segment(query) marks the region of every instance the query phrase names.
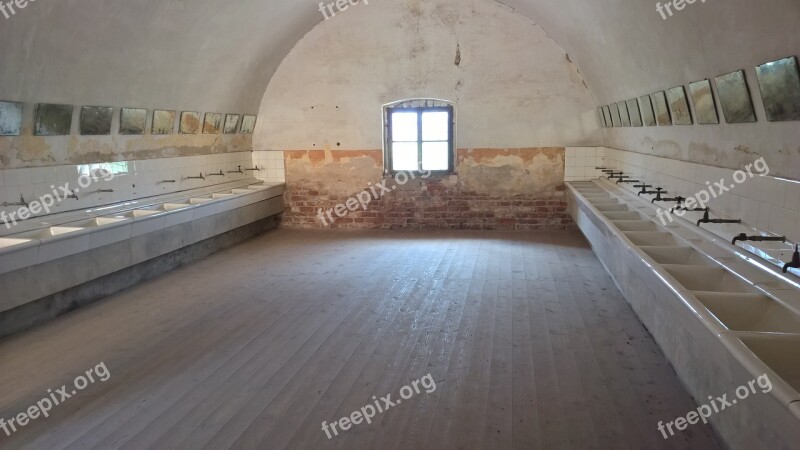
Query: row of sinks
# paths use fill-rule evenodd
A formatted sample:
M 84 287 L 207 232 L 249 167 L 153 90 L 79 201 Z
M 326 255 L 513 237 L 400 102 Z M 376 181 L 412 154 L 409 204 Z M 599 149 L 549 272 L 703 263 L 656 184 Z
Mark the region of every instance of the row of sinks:
M 248 194 L 268 188 L 264 185 L 256 184 L 241 188 L 229 189 L 214 193 L 189 198 L 182 200 L 147 206 L 132 210 L 119 212 L 106 217 L 99 217 L 67 223 L 31 231 L 0 237 L 0 250 L 13 251 L 13 247 L 38 241 L 48 240 L 89 229 L 108 226 L 131 220 L 153 216 L 159 214 L 181 210 L 186 208 L 240 195 Z
M 800 296 L 794 286 L 782 283 L 779 277 L 767 270 L 761 270 L 758 280 L 748 280 L 730 270 L 720 260 L 745 261 L 734 257 L 735 249 L 731 248 L 730 258 L 712 257 L 698 250 L 699 239 L 684 227 L 673 224 L 664 227 L 657 223 L 651 206 L 637 205 L 636 197 L 623 194 L 617 197 L 594 183 L 574 183 L 573 188 L 637 248 L 653 262 L 658 274 L 679 291 L 689 306 L 742 362 L 751 362 L 753 355 L 781 378 L 792 389 L 783 389 L 785 403 L 800 402 L 800 304 Z

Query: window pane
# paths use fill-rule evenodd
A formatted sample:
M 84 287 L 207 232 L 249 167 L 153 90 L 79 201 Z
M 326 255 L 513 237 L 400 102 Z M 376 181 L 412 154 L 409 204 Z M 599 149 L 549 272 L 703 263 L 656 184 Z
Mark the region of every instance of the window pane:
M 415 171 L 419 170 L 418 157 L 418 144 L 416 143 L 392 143 L 392 170 L 397 171 Z
M 445 171 L 449 170 L 449 142 L 424 142 L 422 149 L 422 170 L 441 171 Z
M 418 114 L 415 112 L 394 112 L 391 114 L 392 122 L 392 141 L 418 141 Z
M 449 140 L 449 113 L 442 111 L 433 111 L 431 112 L 424 112 L 422 115 L 422 119 L 423 141 L 445 141 Z

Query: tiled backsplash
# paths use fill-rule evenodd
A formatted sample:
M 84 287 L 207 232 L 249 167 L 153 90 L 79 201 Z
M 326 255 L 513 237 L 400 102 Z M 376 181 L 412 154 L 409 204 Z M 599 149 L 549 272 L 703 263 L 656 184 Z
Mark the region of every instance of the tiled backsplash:
M 263 170 L 255 173 L 255 177 L 266 182 L 285 182 L 284 155 L 284 151 L 253 151 L 253 163 Z
M 71 189 L 79 189 L 78 200 L 66 198 L 51 208 L 51 213 L 55 213 L 90 208 L 102 205 L 202 187 L 254 177 L 266 181 L 283 181 L 283 152 L 257 152 L 259 160 L 253 152 L 230 153 L 84 165 L 74 165 L 0 170 L 0 210 L 7 214 L 18 210 L 20 206 L 2 206 L 4 202 L 13 203 L 20 202 L 20 195 L 29 203 L 53 191 L 52 185 L 57 189 L 68 182 Z M 114 177 L 109 181 L 99 180 L 83 190 L 79 185 L 79 175 L 96 168 L 101 168 L 114 171 Z M 253 168 L 257 163 L 261 172 L 243 170 Z M 206 180 L 187 179 L 191 177 L 197 177 L 202 173 Z M 212 175 L 223 171 L 224 177 Z M 230 173 L 238 171 L 240 166 L 244 173 Z
M 713 212 L 712 216 L 733 219 L 741 219 L 747 224 L 772 233 L 786 236 L 794 242 L 800 242 L 800 181 L 789 180 L 770 176 L 760 176 L 755 168 L 751 170 L 755 176 L 739 184 L 734 182 L 734 170 L 720 168 L 647 155 L 621 150 L 601 147 L 597 148 L 567 148 L 567 181 L 583 181 L 598 178 L 603 174 L 594 167 L 606 167 L 621 170 L 636 178 L 658 187 L 665 187 L 671 197 L 678 195 L 685 197 L 693 196 L 703 190 L 709 190 L 707 182 L 713 184 L 724 178 L 728 188 L 735 187 L 713 199 L 708 204 Z
M 602 167 L 606 164 L 605 156 L 605 149 L 602 147 L 579 147 L 577 148 L 566 148 L 566 154 L 565 181 L 587 181 L 599 177 L 602 173 L 595 168 Z

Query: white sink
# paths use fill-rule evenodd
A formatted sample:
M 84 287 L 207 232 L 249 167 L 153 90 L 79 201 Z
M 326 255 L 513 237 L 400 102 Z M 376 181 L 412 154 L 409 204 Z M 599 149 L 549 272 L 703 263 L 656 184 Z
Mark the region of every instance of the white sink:
M 0 238 L 0 248 L 5 248 L 26 243 L 31 241 L 31 239 L 11 238 Z
M 624 212 L 610 212 L 602 213 L 605 217 L 612 221 L 619 220 L 643 220 L 645 217 L 639 213 L 634 211 L 628 211 Z
M 622 212 L 630 210 L 627 205 L 623 204 L 616 203 L 616 204 L 603 205 L 603 204 L 598 205 L 594 205 L 597 210 L 607 212 Z
M 127 220 L 124 218 L 113 218 L 104 217 L 100 218 L 96 218 L 86 221 L 70 224 L 69 226 L 84 228 L 93 228 L 116 223 L 121 222 Z
M 249 194 L 253 192 L 253 190 L 247 189 L 234 189 L 231 191 L 235 194 Z
M 195 204 L 200 204 L 215 200 L 214 196 L 209 196 L 207 197 L 196 197 L 189 199 L 189 203 L 194 205 Z
M 680 246 L 677 240 L 671 233 L 664 232 L 633 231 L 635 232 L 623 232 L 636 246 Z
M 212 194 L 212 197 L 215 199 L 227 198 L 232 196 L 235 195 L 232 191 L 230 191 L 226 193 L 216 193 Z
M 620 221 L 612 221 L 615 225 L 620 231 L 657 231 L 658 229 L 657 225 L 651 221 L 641 220 L 622 220 Z
M 790 310 L 769 297 L 757 294 L 723 293 L 695 292 L 695 296 L 715 317 L 724 327 L 731 331 L 746 332 L 795 333 L 800 333 L 800 317 Z
M 594 205 L 617 205 L 621 203 L 615 198 L 603 198 L 597 197 L 599 198 L 588 198 L 588 201 Z
M 689 291 L 715 292 L 718 293 L 757 293 L 756 289 L 746 283 L 738 277 L 730 272 L 720 267 L 715 267 L 692 265 L 663 265 L 664 269 L 674 278 Z
M 21 234 L 19 237 L 25 239 L 46 239 L 58 236 L 76 232 L 84 230 L 85 228 L 78 227 L 57 226 L 35 231 L 28 233 Z
M 790 386 L 796 391 L 800 392 L 800 351 L 800 336 L 744 336 L 739 338 L 742 342 L 751 352 L 768 366 Z
M 706 257 L 699 252 L 690 247 L 640 247 L 641 250 L 659 264 L 668 265 L 702 265 L 717 266 L 714 261 Z
M 172 202 L 170 203 L 165 203 L 155 208 L 155 210 L 160 211 L 172 211 L 189 207 L 192 205 L 188 202 L 176 203 Z
M 149 210 L 134 210 L 123 213 L 115 217 L 126 218 L 134 218 L 145 217 L 157 214 L 161 211 Z

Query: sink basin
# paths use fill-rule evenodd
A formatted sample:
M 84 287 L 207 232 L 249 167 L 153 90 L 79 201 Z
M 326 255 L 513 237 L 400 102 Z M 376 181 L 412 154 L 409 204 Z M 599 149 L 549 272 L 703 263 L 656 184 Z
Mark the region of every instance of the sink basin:
M 126 220 L 125 218 L 95 218 L 90 220 L 76 223 L 68 225 L 83 228 L 89 228 L 98 227 L 111 224 L 117 223 Z
M 614 203 L 616 204 L 610 204 L 602 205 L 604 204 L 594 205 L 597 210 L 607 212 L 623 212 L 629 210 L 628 206 L 624 204 Z
M 56 226 L 20 235 L 21 238 L 26 239 L 46 239 L 66 234 L 77 232 L 82 230 L 85 228 L 77 227 Z
M 701 293 L 694 293 L 695 297 L 707 308 L 724 327 L 731 331 L 746 332 L 800 333 L 800 317 L 784 306 L 769 297 L 760 294 L 714 293 L 703 292 Z
M 216 193 L 212 194 L 213 199 L 217 199 L 226 198 L 235 195 L 232 191 L 228 191 L 230 192 L 222 193 Z
M 595 198 L 590 198 L 592 197 L 588 198 L 589 202 L 593 204 L 594 205 L 616 205 L 621 203 L 615 198 L 604 197 L 602 198 L 599 197 Z
M 172 211 L 185 208 L 191 205 L 188 201 L 187 202 L 179 203 L 167 203 L 163 204 L 156 208 L 156 210 L 161 211 Z
M 800 358 L 796 357 L 800 354 L 800 337 L 796 336 L 746 336 L 740 338 L 743 344 L 768 366 L 790 386 L 796 391 L 800 392 Z
M 632 232 L 623 232 L 636 246 L 680 246 L 677 240 L 671 233 L 665 232 L 634 231 Z
M 251 185 L 247 188 L 253 191 L 264 190 L 268 188 L 268 186 L 260 185 Z
M 658 229 L 655 223 L 650 221 L 640 220 L 622 220 L 620 221 L 612 221 L 615 225 L 620 231 L 657 231 Z
M 645 218 L 639 212 L 631 211 L 627 211 L 625 212 L 607 212 L 602 214 L 611 221 L 622 220 L 641 220 Z
M 161 211 L 149 210 L 132 210 L 114 217 L 125 218 L 127 219 L 132 218 L 145 217 L 157 214 Z
M 214 196 L 209 196 L 207 197 L 199 197 L 191 198 L 189 201 L 190 204 L 200 204 L 208 202 L 214 200 Z
M 664 265 L 665 270 L 682 285 L 688 290 L 695 291 L 725 293 L 756 293 L 755 289 L 730 272 L 720 267 L 715 267 L 692 265 Z
M 253 190 L 247 189 L 234 189 L 231 191 L 235 194 L 248 194 L 253 192 Z
M 639 248 L 659 264 L 674 265 L 716 265 L 716 263 L 690 247 L 641 247 Z
M 32 241 L 30 239 L 10 238 L 0 238 L 0 248 L 5 248 L 10 247 L 21 244 Z

